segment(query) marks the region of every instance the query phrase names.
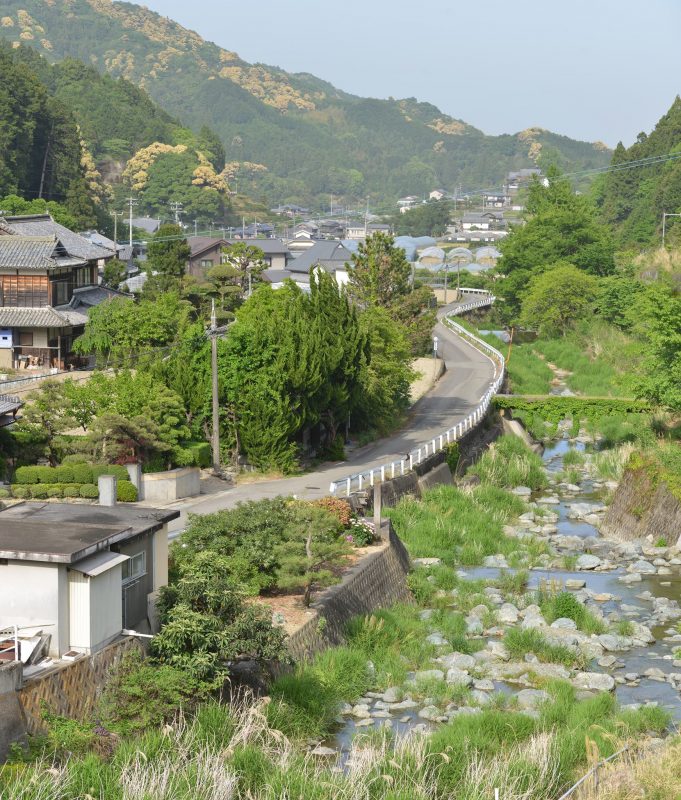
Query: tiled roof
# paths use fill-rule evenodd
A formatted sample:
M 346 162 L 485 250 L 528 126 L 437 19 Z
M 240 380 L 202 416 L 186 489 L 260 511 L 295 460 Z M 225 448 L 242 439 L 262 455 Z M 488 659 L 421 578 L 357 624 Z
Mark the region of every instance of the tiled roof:
M 335 240 L 317 240 L 314 245 L 295 259 L 288 265 L 288 269 L 293 272 L 300 272 L 309 273 L 311 268 L 319 264 L 328 271 L 333 271 L 340 268 L 351 259 L 351 253 L 339 242 Z
M 50 236 L 8 236 L 0 236 L 0 268 L 7 268 L 50 269 L 54 269 L 59 266 L 53 257 L 59 249 L 59 243 L 54 235 Z
M 21 327 L 46 328 L 52 327 L 56 328 L 67 327 L 73 324 L 83 324 L 70 322 L 65 315 L 59 313 L 53 308 L 48 306 L 39 308 L 23 307 L 0 307 L 0 328 Z
M 36 215 L 14 216 L 6 216 L 2 217 L 4 227 L 7 232 L 23 236 L 52 236 L 57 238 L 64 246 L 69 255 L 89 261 L 112 257 L 115 253 L 94 243 L 54 221 L 49 214 L 38 214 Z

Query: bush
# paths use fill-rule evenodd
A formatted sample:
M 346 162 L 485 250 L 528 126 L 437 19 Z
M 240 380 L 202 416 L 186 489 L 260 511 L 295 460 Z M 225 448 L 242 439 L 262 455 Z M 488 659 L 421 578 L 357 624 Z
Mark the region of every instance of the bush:
M 99 477 L 103 475 L 111 475 L 116 477 L 120 481 L 125 480 L 129 480 L 129 476 L 125 466 L 113 464 L 111 465 L 91 465 L 92 477 L 92 483 L 96 483 Z
M 21 499 L 30 498 L 31 496 L 31 491 L 30 486 L 26 485 L 19 484 L 15 484 L 11 486 L 11 492 L 13 497 Z
M 31 497 L 35 499 L 43 499 L 47 498 L 48 494 L 48 487 L 45 485 L 38 484 L 31 487 Z
M 167 462 L 166 458 L 162 454 L 158 454 L 148 459 L 143 465 L 142 468 L 143 473 L 148 473 L 161 472 L 166 470 Z
M 11 496 L 11 492 L 8 489 L 0 487 L 0 499 L 2 499 L 7 498 Z
M 74 477 L 74 471 L 73 466 L 66 464 L 62 464 L 55 469 L 56 477 L 58 482 L 62 484 L 67 484 L 75 482 Z
M 120 480 L 117 485 L 117 500 L 121 502 L 135 502 L 138 498 L 137 488 L 129 481 L 125 480 Z
M 156 665 L 143 658 L 140 653 L 134 651 L 126 655 L 114 671 L 102 694 L 99 710 L 103 721 L 110 727 L 125 735 L 142 732 L 150 728 L 157 728 L 164 723 L 171 721 L 180 708 L 194 705 L 198 701 L 206 697 L 207 691 L 185 671 L 168 665 Z
M 504 435 L 491 445 L 476 464 L 469 470 L 470 474 L 478 475 L 483 483 L 493 484 L 498 487 L 511 488 L 522 485 L 535 490 L 545 487 L 547 482 L 541 458 L 535 453 L 519 438 L 513 435 Z
M 55 484 L 50 486 L 46 487 L 47 491 L 47 497 L 52 498 L 63 498 L 63 487 L 57 484 Z
M 326 497 L 312 501 L 312 504 L 324 509 L 337 518 L 344 528 L 348 528 L 352 520 L 352 510 L 348 502 L 340 498 L 330 497 Z
M 25 485 L 29 485 L 38 483 L 38 468 L 35 466 L 25 466 L 17 468 L 15 475 L 15 480 L 17 484 Z
M 93 477 L 92 470 L 89 464 L 73 464 L 73 483 L 80 484 L 93 484 Z
M 36 466 L 36 472 L 39 484 L 51 484 L 56 482 L 55 468 L 47 466 Z
M 456 441 L 447 445 L 445 449 L 445 460 L 452 474 L 455 476 L 460 457 L 460 450 L 459 445 Z
M 196 442 L 187 444 L 187 449 L 191 451 L 193 455 L 193 464 L 201 468 L 209 468 L 212 463 L 212 456 L 211 447 L 208 442 Z
M 80 496 L 80 485 L 76 484 L 66 484 L 63 489 L 63 498 L 74 498 Z
M 86 483 L 79 486 L 79 494 L 81 498 L 90 499 L 94 499 L 98 498 L 99 494 L 98 486 L 91 483 Z
M 64 456 L 62 460 L 62 465 L 68 464 L 70 465 L 83 464 L 87 464 L 88 460 L 86 456 L 82 454 L 69 454 Z

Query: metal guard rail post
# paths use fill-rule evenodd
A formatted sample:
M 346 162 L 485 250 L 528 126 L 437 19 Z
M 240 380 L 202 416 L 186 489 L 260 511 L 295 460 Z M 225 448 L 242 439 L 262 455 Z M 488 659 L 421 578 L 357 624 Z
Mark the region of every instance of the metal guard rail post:
M 361 491 L 365 485 L 373 487 L 376 482 L 385 480 L 385 475 L 389 474 L 391 478 L 411 470 L 428 456 L 440 451 L 466 434 L 484 418 L 494 396 L 499 390 L 504 379 L 505 365 L 504 356 L 496 349 L 476 336 L 454 321 L 452 317 L 477 308 L 493 305 L 495 297 L 485 290 L 461 288 L 463 294 L 480 295 L 480 299 L 473 300 L 458 307 L 444 316 L 442 321 L 455 333 L 492 360 L 495 365 L 495 372 L 493 380 L 478 406 L 463 420 L 452 427 L 411 451 L 399 460 L 381 464 L 368 470 L 350 475 L 330 484 L 330 493 L 335 496 L 340 488 L 349 497 L 353 491 Z

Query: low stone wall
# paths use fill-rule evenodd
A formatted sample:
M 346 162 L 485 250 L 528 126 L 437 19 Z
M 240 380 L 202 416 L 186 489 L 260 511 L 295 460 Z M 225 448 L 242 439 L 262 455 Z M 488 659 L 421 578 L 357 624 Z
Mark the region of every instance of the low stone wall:
M 200 492 L 200 470 L 195 467 L 187 467 L 156 473 L 147 473 L 142 476 L 142 498 L 147 502 L 169 502 L 188 497 L 198 496 Z
M 652 536 L 655 541 L 663 536 L 669 546 L 681 542 L 681 503 L 669 490 L 663 482 L 655 486 L 651 477 L 644 469 L 625 471 L 601 525 L 602 534 L 611 538 L 628 541 Z
M 28 732 L 35 733 L 41 729 L 41 704 L 43 700 L 52 712 L 79 720 L 86 720 L 91 716 L 102 689 L 112 668 L 118 663 L 126 653 L 136 651 L 143 652 L 143 645 L 136 639 L 128 637 L 112 644 L 93 655 L 82 657 L 71 663 L 61 664 L 38 676 L 28 679 L 18 693 L 19 699 L 25 715 Z
M 405 547 L 394 532 L 390 523 L 386 521 L 384 525 L 387 532 L 387 542 L 381 549 L 362 558 L 337 586 L 331 587 L 312 607 L 314 614 L 301 628 L 289 637 L 287 647 L 295 662 L 303 661 L 331 646 L 343 643 L 345 625 L 354 617 L 369 614 L 378 608 L 387 607 L 398 602 L 408 602 L 412 600 L 406 581 L 409 570 L 409 558 Z

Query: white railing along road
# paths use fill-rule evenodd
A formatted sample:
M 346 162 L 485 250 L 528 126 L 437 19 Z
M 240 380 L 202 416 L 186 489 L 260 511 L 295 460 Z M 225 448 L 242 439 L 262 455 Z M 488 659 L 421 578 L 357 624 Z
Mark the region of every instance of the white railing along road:
M 361 491 L 367 486 L 403 475 L 421 463 L 428 457 L 460 439 L 483 420 L 486 415 L 494 395 L 498 393 L 504 378 L 505 360 L 502 354 L 493 347 L 468 331 L 462 326 L 455 322 L 452 318 L 468 311 L 494 304 L 495 297 L 485 290 L 462 288 L 461 294 L 477 296 L 477 298 L 458 306 L 443 317 L 442 322 L 455 333 L 492 360 L 495 367 L 494 376 L 487 391 L 476 408 L 462 421 L 411 451 L 402 458 L 348 476 L 330 484 L 330 494 L 344 493 L 347 497 L 355 491 Z

